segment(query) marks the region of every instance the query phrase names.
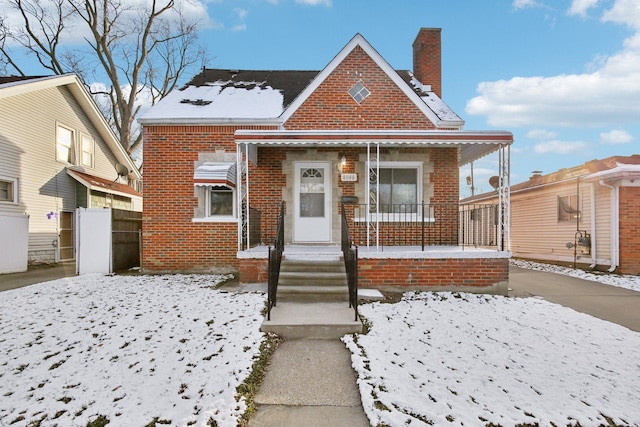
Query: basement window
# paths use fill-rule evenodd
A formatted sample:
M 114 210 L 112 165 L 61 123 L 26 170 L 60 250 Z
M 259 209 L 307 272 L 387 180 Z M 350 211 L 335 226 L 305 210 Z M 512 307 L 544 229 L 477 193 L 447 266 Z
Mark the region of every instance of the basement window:
M 349 91 L 349 93 L 354 100 L 359 104 L 367 97 L 369 96 L 370 92 L 359 80 Z
M 17 179 L 0 178 L 0 202 L 4 202 L 17 203 Z

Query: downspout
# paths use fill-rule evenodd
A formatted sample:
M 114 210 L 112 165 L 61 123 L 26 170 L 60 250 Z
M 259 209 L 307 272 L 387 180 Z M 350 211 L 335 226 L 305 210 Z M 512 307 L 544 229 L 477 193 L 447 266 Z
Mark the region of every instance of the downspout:
M 614 272 L 619 261 L 619 228 L 618 191 L 618 187 L 607 184 L 604 180 L 600 180 L 599 184 L 610 189 L 611 191 L 611 206 L 610 210 L 611 234 L 611 268 L 607 271 Z
M 591 214 L 591 228 L 592 244 L 591 248 L 592 260 L 592 264 L 588 267 L 593 270 L 597 264 L 597 240 L 596 227 L 597 223 L 596 218 L 596 207 L 595 209 L 596 201 L 596 195 L 595 186 L 592 182 L 590 185 L 590 194 L 591 204 L 590 208 Z

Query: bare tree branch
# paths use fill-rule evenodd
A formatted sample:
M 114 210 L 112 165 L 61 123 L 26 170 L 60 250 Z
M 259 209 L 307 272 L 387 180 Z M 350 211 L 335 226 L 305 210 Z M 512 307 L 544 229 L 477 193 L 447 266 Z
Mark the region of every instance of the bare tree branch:
M 140 99 L 146 92 L 152 104 L 158 101 L 177 85 L 182 76 L 190 69 L 201 65 L 206 51 L 198 45 L 198 22 L 187 18 L 181 11 L 181 0 L 149 0 L 144 4 L 127 0 L 0 0 L 19 13 L 23 25 L 12 28 L 0 20 L 0 65 L 22 73 L 17 56 L 7 47 L 9 41 L 34 56 L 44 69 L 56 74 L 75 72 L 87 85 L 90 79 L 106 79 L 106 90 L 93 90 L 93 94 L 101 99 L 100 104 L 104 111 L 105 99 L 109 99 L 109 108 L 103 112 L 117 133 L 124 148 L 130 153 L 139 147 L 142 139 L 133 124 L 141 109 Z M 69 33 L 74 23 L 73 34 Z

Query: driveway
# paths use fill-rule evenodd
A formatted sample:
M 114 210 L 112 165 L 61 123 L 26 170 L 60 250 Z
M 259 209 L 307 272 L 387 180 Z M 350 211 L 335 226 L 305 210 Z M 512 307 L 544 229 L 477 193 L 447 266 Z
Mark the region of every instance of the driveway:
M 29 270 L 25 272 L 4 274 L 0 274 L 0 291 L 4 291 L 43 282 L 77 275 L 75 262 L 65 262 L 54 264 L 29 267 Z
M 640 292 L 603 284 L 596 282 L 553 273 L 532 270 L 511 266 L 509 281 L 509 296 L 522 297 L 540 297 L 547 301 L 559 304 L 604 320 L 619 324 L 640 333 Z

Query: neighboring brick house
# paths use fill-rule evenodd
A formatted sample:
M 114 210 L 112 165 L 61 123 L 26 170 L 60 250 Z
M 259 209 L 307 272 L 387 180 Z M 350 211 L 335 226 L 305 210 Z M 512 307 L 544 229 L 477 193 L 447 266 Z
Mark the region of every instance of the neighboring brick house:
M 508 220 L 508 154 L 513 134 L 503 131 L 462 131 L 464 122 L 441 99 L 440 29 L 422 29 L 413 44 L 414 72 L 394 70 L 359 33 L 320 71 L 268 71 L 205 69 L 183 88 L 172 92 L 140 119 L 144 132 L 145 168 L 143 230 L 143 269 L 148 272 L 171 271 L 239 271 L 241 282 L 266 280 L 266 246 L 274 242 L 276 216 L 282 201 L 285 205 L 285 258 L 289 247 L 316 253 L 338 247 L 341 237 L 341 206 L 345 206 L 354 243 L 360 246 L 360 281 L 361 285 L 464 286 L 506 292 L 509 253 L 501 248 L 505 239 L 491 238 L 492 250 L 463 248 L 459 209 L 459 166 L 498 150 L 501 158 L 501 218 Z M 502 220 L 493 233 L 505 231 Z
M 640 275 L 640 154 L 629 156 L 614 156 L 599 160 L 593 160 L 581 165 L 544 175 L 536 172 L 528 181 L 511 186 L 511 249 L 514 257 L 564 264 L 571 264 L 585 268 L 606 270 L 626 274 Z M 461 201 L 472 204 L 492 202 L 498 198 L 495 194 L 483 194 Z

